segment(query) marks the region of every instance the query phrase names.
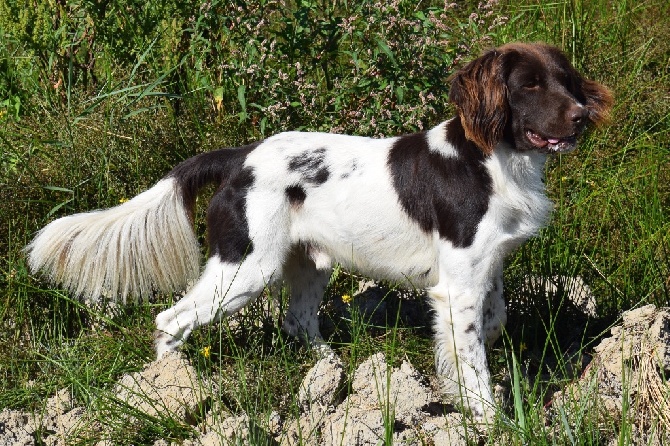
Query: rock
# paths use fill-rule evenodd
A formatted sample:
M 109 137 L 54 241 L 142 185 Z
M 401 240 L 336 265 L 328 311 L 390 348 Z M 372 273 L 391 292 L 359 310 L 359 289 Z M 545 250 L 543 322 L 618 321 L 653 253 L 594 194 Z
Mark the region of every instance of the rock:
M 34 423 L 32 423 L 32 415 L 25 412 L 5 409 L 0 412 L 0 446 L 34 446 L 36 442 L 34 437 L 35 429 Z
M 206 421 L 199 426 L 205 432 L 196 438 L 183 442 L 181 446 L 199 446 L 240 445 L 252 445 L 259 444 L 270 445 L 279 444 L 276 438 L 282 435 L 283 420 L 278 412 L 272 411 L 266 418 L 258 423 L 246 414 L 222 416 L 218 414 L 208 414 Z M 155 444 L 154 446 L 168 446 Z
M 201 407 L 211 395 L 211 386 L 201 382 L 194 369 L 186 359 L 177 353 L 171 353 L 156 361 L 149 363 L 142 371 L 123 376 L 114 388 L 118 399 L 128 405 L 151 416 L 163 416 L 168 415 L 194 424 Z
M 421 409 L 430 402 L 431 392 L 427 385 L 421 382 L 421 376 L 408 361 L 403 361 L 399 369 L 390 370 L 383 353 L 377 353 L 362 363 L 356 371 L 351 385 L 356 395 L 356 399 L 362 407 L 390 409 L 398 421 L 408 425 L 413 424 L 421 415 Z
M 362 446 L 375 446 L 379 444 L 385 444 L 384 440 L 386 436 L 384 417 L 380 410 L 371 410 L 367 408 L 350 406 L 346 407 L 339 407 L 335 413 L 328 417 L 321 430 L 321 446 L 328 446 L 351 445 Z M 394 428 L 394 424 L 393 419 L 386 418 L 388 428 L 392 435 Z
M 283 426 L 283 421 L 280 415 L 277 411 L 273 411 L 269 414 L 267 425 L 268 423 L 268 430 L 271 435 L 275 437 L 281 435 L 281 431 Z
M 63 414 L 73 408 L 73 401 L 70 390 L 68 388 L 64 388 L 60 390 L 55 395 L 47 399 L 46 406 L 46 413 L 52 416 L 59 415 Z
M 422 411 L 425 406 L 431 401 L 431 392 L 427 385 L 423 383 L 421 374 L 407 361 L 403 361 L 399 370 L 394 370 L 391 376 L 391 390 L 390 394 L 394 397 L 393 401 L 396 419 L 407 425 L 412 425 L 426 415 Z
M 632 424 L 640 444 L 667 444 L 670 440 L 670 386 L 666 378 L 670 372 L 670 310 L 666 308 L 658 309 L 652 304 L 623 313 L 621 324 L 611 329 L 611 337 L 604 339 L 595 348 L 595 356 L 580 380 L 554 395 L 552 407 L 555 412 L 564 407 L 563 413 L 570 413 L 572 405 L 579 407 L 587 404 L 600 411 L 595 413 L 602 423 L 622 422 L 622 417 L 627 417 L 626 422 Z M 623 409 L 624 399 L 629 406 L 627 410 Z
M 321 428 L 321 444 L 325 446 L 345 444 L 358 445 L 375 445 L 385 442 L 393 441 L 400 444 L 415 444 L 419 434 L 412 428 L 427 415 L 421 411 L 430 401 L 431 394 L 429 388 L 420 381 L 420 374 L 406 361 L 398 368 L 392 369 L 387 363 L 384 353 L 378 353 L 364 361 L 355 372 L 352 384 L 353 393 L 331 414 L 326 417 Z
M 386 394 L 387 381 L 386 376 L 389 368 L 384 353 L 377 353 L 361 363 L 354 373 L 354 377 L 352 383 L 352 390 L 364 401 L 372 405 L 369 407 L 375 407 L 379 401 L 379 397 Z
M 241 415 L 228 417 L 214 426 L 210 427 L 208 432 L 195 440 L 183 442 L 183 446 L 219 446 L 223 444 L 239 444 L 243 445 L 252 444 L 249 432 L 251 424 L 248 416 L 245 414 Z
M 466 431 L 466 425 L 463 415 L 459 413 L 449 413 L 444 416 L 432 417 L 425 421 L 421 426 L 425 436 L 432 440 L 432 444 L 437 445 L 464 446 L 469 445 L 468 440 L 473 441 L 477 436 L 473 429 Z
M 86 418 L 86 412 L 84 408 L 73 408 L 73 401 L 69 389 L 62 389 L 52 397 L 47 400 L 43 411 L 35 413 L 7 410 L 0 412 L 0 446 L 9 445 L 34 445 L 39 438 L 40 443 L 49 446 L 57 446 L 70 444 L 73 437 L 83 425 Z
M 336 355 L 330 354 L 319 360 L 307 373 L 301 384 L 298 397 L 298 401 L 304 413 L 311 413 L 313 418 L 319 418 L 334 406 L 338 402 L 339 394 L 345 378 L 344 367 L 340 358 Z
M 305 414 L 298 419 L 294 419 L 287 422 L 285 425 L 284 431 L 279 435 L 275 437 L 281 446 L 296 446 L 317 444 L 319 436 L 319 424 L 323 420 L 321 419 L 316 420 L 318 423 L 315 423 L 313 418 L 309 414 Z
M 52 415 L 48 415 L 49 430 L 54 433 L 48 436 L 44 442 L 48 446 L 65 446 L 72 443 L 72 439 L 83 425 L 86 418 L 86 412 L 84 408 L 79 407 L 64 413 Z

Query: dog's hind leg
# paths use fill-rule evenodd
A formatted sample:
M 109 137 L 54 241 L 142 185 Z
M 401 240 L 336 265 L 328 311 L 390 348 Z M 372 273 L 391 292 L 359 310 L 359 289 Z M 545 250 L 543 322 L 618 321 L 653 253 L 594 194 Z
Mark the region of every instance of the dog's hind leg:
M 274 280 L 275 273 L 281 266 L 281 259 L 269 256 L 264 257 L 255 252 L 238 264 L 221 261 L 218 256 L 211 256 L 199 280 L 178 303 L 158 315 L 156 319 L 157 333 L 155 346 L 158 359 L 169 352 L 177 349 L 186 339 L 193 330 L 199 327 L 216 321 L 223 317 L 234 314 L 256 299 L 263 290 L 266 284 Z
M 319 269 L 315 263 L 303 250 L 295 249 L 284 264 L 283 277 L 290 290 L 290 302 L 282 326 L 284 331 L 288 334 L 299 338 L 316 349 L 325 353 L 331 351 L 323 339 L 319 330 L 318 311 L 326 287 L 330 278 L 331 268 Z

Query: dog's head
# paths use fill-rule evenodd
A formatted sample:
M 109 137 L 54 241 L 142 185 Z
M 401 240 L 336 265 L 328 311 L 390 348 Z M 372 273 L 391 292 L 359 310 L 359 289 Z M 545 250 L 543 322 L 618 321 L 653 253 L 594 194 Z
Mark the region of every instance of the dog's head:
M 613 100 L 612 95 L 607 88 L 593 81 L 585 79 L 575 70 L 562 52 L 556 48 L 545 44 L 507 44 L 488 52 L 463 67 L 451 79 L 450 99 L 457 107 L 466 138 L 472 141 L 487 154 L 491 153 L 498 142 L 505 140 L 519 151 L 533 150 L 548 153 L 567 152 L 575 148 L 577 138 L 589 123 L 597 124 L 607 119 Z

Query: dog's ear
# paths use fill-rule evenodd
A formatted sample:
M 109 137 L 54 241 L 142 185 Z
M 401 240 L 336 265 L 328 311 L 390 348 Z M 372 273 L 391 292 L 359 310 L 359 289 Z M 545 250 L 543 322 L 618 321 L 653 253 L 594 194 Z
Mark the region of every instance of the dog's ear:
M 606 122 L 609 118 L 610 111 L 614 102 L 612 92 L 602 84 L 586 79 L 574 68 L 565 54 L 556 48 L 550 47 L 561 61 L 564 68 L 570 78 L 570 90 L 574 95 L 586 108 L 588 112 L 588 119 L 594 124 L 600 124 Z
M 507 89 L 503 66 L 503 54 L 493 49 L 477 59 L 473 60 L 452 76 L 449 98 L 457 107 L 466 138 L 472 141 L 486 154 L 491 154 L 495 146 L 502 138 L 504 129 L 508 119 L 509 112 L 507 98 Z
M 583 79 L 581 81 L 581 91 L 585 99 L 585 105 L 589 113 L 588 117 L 595 125 L 605 122 L 609 119 L 609 114 L 614 101 L 611 91 L 606 87 L 594 81 Z

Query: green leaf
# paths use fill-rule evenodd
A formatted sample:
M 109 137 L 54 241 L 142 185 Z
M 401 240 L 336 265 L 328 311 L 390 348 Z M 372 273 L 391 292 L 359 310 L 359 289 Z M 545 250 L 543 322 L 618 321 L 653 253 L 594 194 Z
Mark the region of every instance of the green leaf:
M 396 68 L 398 64 L 395 57 L 393 53 L 387 44 L 382 40 L 378 38 L 376 42 L 379 48 L 389 59 Z
M 521 392 L 520 380 L 521 378 L 521 372 L 517 360 L 516 355 L 512 351 L 513 375 L 513 389 L 512 387 L 514 405 L 518 426 L 525 432 L 526 423 Z
M 246 103 L 246 96 L 245 98 L 246 87 L 243 85 L 239 85 L 237 91 L 238 102 L 243 110 L 238 114 L 240 123 L 244 122 L 248 117 Z
M 243 111 L 246 112 L 246 98 L 245 96 L 246 88 L 244 85 L 240 85 L 239 87 L 238 85 L 237 93 L 238 101 Z

